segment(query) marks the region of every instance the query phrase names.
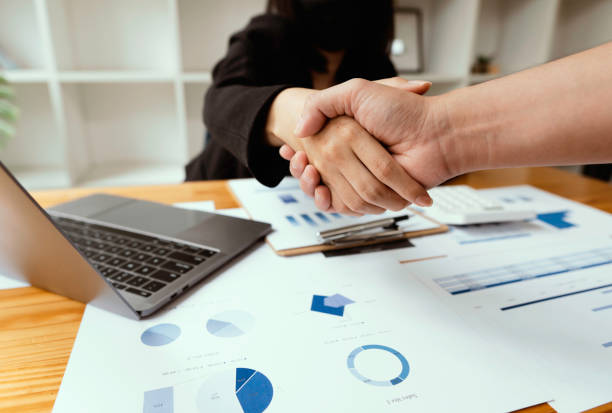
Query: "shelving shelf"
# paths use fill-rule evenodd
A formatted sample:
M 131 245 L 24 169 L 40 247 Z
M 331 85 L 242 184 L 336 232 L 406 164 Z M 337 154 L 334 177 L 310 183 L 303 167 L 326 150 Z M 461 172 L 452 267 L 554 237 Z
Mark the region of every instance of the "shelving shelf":
M 88 2 L 80 0 L 1 0 L 0 5 L 0 52 L 16 62 L 19 68 L 2 73 L 13 85 L 21 112 L 16 135 L 0 153 L 0 157 L 30 189 L 76 186 L 127 185 L 180 182 L 184 177 L 183 166 L 203 148 L 205 131 L 202 121 L 203 96 L 211 83 L 214 64 L 225 54 L 230 35 L 244 27 L 252 16 L 263 12 L 267 0 L 148 0 L 145 7 L 141 0 L 107 0 L 103 2 Z M 441 94 L 457 88 L 493 79 L 499 75 L 470 75 L 470 66 L 477 55 L 492 55 L 501 72 L 507 74 L 611 40 L 612 1 L 603 0 L 397 0 L 398 7 L 418 7 L 423 13 L 424 73 L 400 73 L 404 78 L 429 80 L 434 82 L 429 94 Z
M 50 75 L 47 71 L 38 69 L 21 69 L 17 70 L 13 70 L 2 72 L 8 82 L 15 83 L 44 83 L 50 80 Z
M 163 82 L 173 82 L 175 78 L 173 73 L 165 72 L 143 71 L 64 71 L 56 73 L 58 80 L 63 83 L 121 83 L 119 82 L 134 83 Z

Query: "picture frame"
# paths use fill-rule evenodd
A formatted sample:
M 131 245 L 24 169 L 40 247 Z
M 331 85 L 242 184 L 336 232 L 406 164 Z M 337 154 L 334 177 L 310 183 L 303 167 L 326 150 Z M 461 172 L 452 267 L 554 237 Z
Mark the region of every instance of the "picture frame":
M 395 36 L 391 48 L 391 58 L 399 73 L 418 73 L 423 72 L 423 30 L 422 13 L 420 9 L 416 8 L 397 7 L 394 14 Z

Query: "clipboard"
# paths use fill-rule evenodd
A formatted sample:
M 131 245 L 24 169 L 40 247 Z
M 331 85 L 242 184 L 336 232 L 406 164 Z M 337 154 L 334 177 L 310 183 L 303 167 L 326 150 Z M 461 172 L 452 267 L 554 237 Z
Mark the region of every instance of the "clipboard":
M 385 243 L 431 235 L 447 232 L 449 230 L 448 226 L 439 223 L 416 210 L 409 208 L 410 212 L 420 216 L 438 225 L 437 227 L 432 229 L 404 232 L 400 235 L 386 238 L 355 242 L 347 242 L 340 244 L 326 244 L 312 245 L 289 249 L 277 250 L 266 238 L 266 242 L 275 253 L 281 256 L 293 256 L 326 251 L 347 249 L 356 247 L 360 247 Z
M 292 256 L 380 244 L 441 233 L 448 231 L 448 227 L 411 208 L 398 212 L 390 212 L 380 215 L 374 215 L 358 218 L 350 217 L 334 213 L 325 213 L 318 210 L 313 201 L 302 192 L 296 179 L 286 177 L 276 188 L 268 188 L 251 179 L 230 180 L 228 184 L 236 199 L 246 211 L 251 219 L 271 223 L 274 231 L 265 238 L 269 246 L 280 256 Z M 406 230 L 392 237 L 343 242 L 339 244 L 326 244 L 317 239 L 316 233 L 320 231 L 377 220 L 383 218 L 406 214 L 410 213 L 411 217 L 401 228 Z

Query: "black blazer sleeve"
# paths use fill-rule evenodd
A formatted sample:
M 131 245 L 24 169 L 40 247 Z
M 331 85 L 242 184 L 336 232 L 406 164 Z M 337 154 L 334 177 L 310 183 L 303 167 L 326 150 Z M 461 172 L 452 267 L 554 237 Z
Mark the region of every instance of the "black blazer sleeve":
M 213 83 L 206 94 L 204 109 L 204 121 L 212 139 L 236 157 L 263 185 L 276 186 L 288 172 L 288 163 L 279 156 L 278 149 L 265 144 L 263 134 L 269 108 L 277 94 L 288 87 L 303 86 L 297 74 L 306 71 L 300 63 L 297 53 L 300 47 L 286 20 L 274 15 L 261 15 L 252 19 L 247 28 L 231 37 L 227 54 L 215 67 L 213 73 Z

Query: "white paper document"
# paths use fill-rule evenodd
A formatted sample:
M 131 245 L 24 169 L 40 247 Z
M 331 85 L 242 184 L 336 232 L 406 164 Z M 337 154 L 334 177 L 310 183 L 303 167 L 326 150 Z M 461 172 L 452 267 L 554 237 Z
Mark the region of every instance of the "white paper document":
M 185 209 L 196 210 L 207 212 L 215 212 L 215 205 L 214 201 L 210 200 L 206 200 L 207 201 L 184 202 L 177 203 L 173 204 L 173 206 Z
M 88 412 L 200 413 L 323 412 L 449 411 L 458 412 L 506 412 L 549 400 L 548 395 L 527 377 L 511 355 L 492 348 L 450 311 L 433 299 L 434 295 L 417 281 L 402 274 L 403 266 L 395 262 L 382 263 L 375 260 L 340 258 L 328 259 L 319 254 L 288 258 L 280 257 L 262 246 L 213 278 L 207 280 L 175 305 L 144 321 L 133 321 L 87 306 L 54 409 L 55 413 L 81 411 L 85 405 Z
M 473 226 L 428 238 L 429 248 L 421 248 L 420 256 L 432 258 L 405 260 L 406 274 L 412 274 L 476 329 L 483 338 L 506 350 L 514 349 L 529 365 L 529 373 L 547 385 L 556 399 L 550 404 L 561 413 L 582 411 L 612 401 L 612 289 L 612 216 L 605 213 L 529 187 L 523 186 L 483 191 L 506 203 L 528 202 L 538 214 L 538 218 L 530 222 L 493 225 Z
M 275 231 L 266 237 L 275 250 L 283 250 L 322 244 L 315 234 L 318 232 L 380 219 L 405 215 L 409 215 L 410 219 L 398 222 L 399 228 L 405 231 L 417 231 L 437 228 L 439 225 L 420 216 L 408 210 L 360 217 L 355 217 L 333 213 L 322 212 L 317 209 L 313 200 L 304 194 L 299 187 L 298 181 L 293 178 L 285 178 L 276 188 L 270 188 L 263 186 L 254 179 L 243 179 L 230 181 L 230 187 L 253 219 L 271 223 Z
M 196 201 L 194 202 L 187 202 L 177 203 L 173 204 L 173 206 L 182 208 L 186 209 L 197 210 L 207 212 L 213 212 L 218 214 L 230 216 L 238 218 L 246 219 L 250 219 L 247 212 L 242 208 L 215 209 L 214 201 Z

